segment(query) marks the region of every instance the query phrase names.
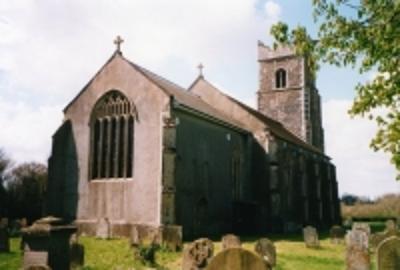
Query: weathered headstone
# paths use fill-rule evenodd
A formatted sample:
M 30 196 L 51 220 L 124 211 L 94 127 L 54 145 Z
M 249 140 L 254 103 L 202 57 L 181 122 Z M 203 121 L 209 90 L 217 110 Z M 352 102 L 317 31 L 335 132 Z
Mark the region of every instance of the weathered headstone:
M 26 218 L 23 218 L 20 220 L 21 228 L 24 228 L 28 226 L 28 223 Z
M 205 269 L 213 255 L 214 250 L 214 246 L 212 241 L 206 238 L 201 238 L 196 240 L 185 247 L 183 253 L 182 270 L 196 270 Z
M 346 252 L 346 264 L 347 270 L 370 270 L 370 257 L 368 249 L 368 235 L 366 231 L 357 229 L 348 232 L 346 236 L 346 245 L 347 243 Z
M 96 237 L 98 238 L 105 239 L 109 239 L 111 236 L 111 226 L 108 218 L 100 218 L 97 224 Z
M 353 222 L 352 230 L 361 230 L 365 231 L 368 235 L 368 237 L 371 233 L 371 229 L 369 224 L 368 223 L 360 222 L 355 222 L 354 224 Z
M 264 259 L 264 260 L 269 266 L 274 267 L 276 264 L 276 249 L 273 243 L 273 242 L 266 238 L 261 238 L 256 242 L 255 247 L 255 251 L 258 255 Z
M 167 225 L 169 226 L 165 226 L 162 230 L 162 244 L 172 251 L 177 251 L 182 250 L 183 245 L 182 238 L 182 226 Z
M 241 242 L 239 237 L 233 234 L 226 234 L 228 235 L 224 235 L 221 240 L 222 245 L 222 249 L 232 248 L 237 247 L 241 247 Z
M 210 260 L 209 265 L 205 268 L 208 270 L 267 270 L 271 269 L 264 261 L 262 258 L 251 252 L 247 250 L 240 248 L 229 248 L 222 251 Z
M 0 227 L 0 252 L 9 252 L 10 250 L 10 244 L 9 239 L 8 228 L 6 227 Z
M 314 227 L 308 226 L 303 229 L 304 242 L 305 240 L 306 247 L 311 248 L 318 248 L 319 246 L 319 242 L 317 230 Z
M 342 226 L 334 225 L 336 226 L 332 226 L 332 227 L 330 230 L 330 240 L 332 244 L 342 244 L 344 240 L 345 232 L 344 228 L 340 227 Z
M 397 230 L 397 227 L 395 221 L 391 219 L 387 220 L 385 224 L 386 226 L 386 231 L 393 231 Z
M 70 259 L 71 269 L 79 268 L 83 266 L 84 264 L 84 247 L 82 244 L 76 243 L 72 243 L 70 247 Z
M 396 236 L 391 236 L 386 239 L 379 244 L 377 248 L 377 269 L 380 270 L 387 270 L 400 269 L 400 238 Z
M 47 264 L 51 269 L 64 270 L 70 270 L 70 242 L 69 242 L 71 234 L 76 233 L 76 226 L 68 225 L 63 225 L 60 219 L 52 217 L 47 217 L 37 221 L 31 226 L 22 230 L 24 242 L 24 263 L 34 260 L 33 265 L 43 265 L 35 260 L 43 260 L 43 262 L 47 255 Z M 38 253 L 31 253 L 33 252 L 40 252 Z
M 27 250 L 24 252 L 23 263 L 23 269 L 47 269 L 45 268 L 38 268 L 41 267 L 47 267 L 48 263 L 48 252 L 46 251 L 33 251 Z

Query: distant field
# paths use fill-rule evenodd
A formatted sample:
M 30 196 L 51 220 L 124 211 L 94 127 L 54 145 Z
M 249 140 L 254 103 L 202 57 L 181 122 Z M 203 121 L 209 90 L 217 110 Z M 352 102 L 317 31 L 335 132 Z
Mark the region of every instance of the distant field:
M 180 270 L 182 253 L 169 252 L 161 250 L 157 253 L 156 260 L 157 265 L 153 266 L 145 266 L 138 261 L 134 261 L 132 251 L 129 247 L 129 243 L 127 239 L 101 240 L 82 236 L 81 241 L 85 247 L 85 266 L 81 269 L 90 270 L 106 270 L 115 269 L 119 270 L 138 269 L 157 269 L 164 270 L 168 269 L 175 270 Z M 271 238 L 274 242 L 277 249 L 278 257 L 278 264 L 275 270 L 341 270 L 345 269 L 344 257 L 345 255 L 345 249 L 344 245 L 332 245 L 326 237 L 322 236 L 320 249 L 309 249 L 305 247 L 301 237 L 298 236 L 286 237 L 284 241 L 281 236 L 272 236 Z M 20 238 L 12 238 L 11 243 L 12 252 L 8 254 L 0 254 L 0 270 L 19 269 L 22 264 L 21 252 L 19 250 Z M 250 250 L 254 249 L 255 238 L 242 238 L 243 247 Z M 215 252 L 221 251 L 221 242 L 215 242 Z

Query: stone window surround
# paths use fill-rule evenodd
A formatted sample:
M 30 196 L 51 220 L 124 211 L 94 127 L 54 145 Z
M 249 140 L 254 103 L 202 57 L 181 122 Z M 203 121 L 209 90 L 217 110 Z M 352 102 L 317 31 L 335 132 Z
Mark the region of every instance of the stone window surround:
M 281 67 L 277 68 L 276 68 L 274 73 L 273 86 L 272 88 L 275 90 L 281 90 L 289 88 L 289 76 L 288 72 L 285 68 Z M 277 81 L 277 77 L 278 79 L 280 81 Z M 279 87 L 278 85 L 279 83 Z
M 134 133 L 135 121 L 137 117 L 135 105 L 123 94 L 117 90 L 110 90 L 100 97 L 94 106 L 91 114 L 90 123 L 90 140 L 89 144 L 90 148 L 89 165 L 89 181 L 108 181 L 133 180 L 134 138 Z M 97 135 L 98 139 L 94 139 Z M 97 145 L 94 144 L 97 140 Z M 129 147 L 132 150 L 128 151 Z

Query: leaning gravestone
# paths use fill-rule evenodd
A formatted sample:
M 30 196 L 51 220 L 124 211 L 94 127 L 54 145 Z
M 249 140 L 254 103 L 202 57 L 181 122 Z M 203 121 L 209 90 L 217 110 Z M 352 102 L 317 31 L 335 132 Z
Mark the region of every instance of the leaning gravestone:
M 108 218 L 101 218 L 98 222 L 97 224 L 96 237 L 102 239 L 109 239 L 111 236 L 111 232 L 110 223 Z
M 389 270 L 400 269 L 400 238 L 396 236 L 392 236 L 388 238 L 381 242 L 377 248 L 377 269 L 380 270 Z
M 306 247 L 311 248 L 317 248 L 319 247 L 319 243 L 317 230 L 314 227 L 308 226 L 303 229 L 304 242 L 305 240 Z
M 196 240 L 185 247 L 183 253 L 182 270 L 196 270 L 205 269 L 213 255 L 214 250 L 214 246 L 212 241 L 206 238 L 201 238 Z
M 332 226 L 332 227 L 330 230 L 330 240 L 332 244 L 342 244 L 344 239 L 345 234 L 345 230 L 341 226 L 335 225 L 336 226 Z
M 206 268 L 206 270 L 269 270 L 270 268 L 264 261 L 262 258 L 251 252 L 247 250 L 240 248 L 229 248 L 222 251 L 210 260 L 209 264 Z
M 264 260 L 270 267 L 274 267 L 276 264 L 276 249 L 273 243 L 273 242 L 266 238 L 261 238 L 256 242 L 255 247 L 255 251 L 260 257 L 264 259 Z
M 170 250 L 175 252 L 178 251 L 182 250 L 183 245 L 182 236 L 182 226 L 170 225 L 166 225 L 162 230 L 162 244 L 168 248 Z
M 370 257 L 368 249 L 368 235 L 366 231 L 362 230 L 352 230 L 347 233 L 346 238 L 346 245 L 347 243 L 346 252 L 346 264 L 347 270 L 370 270 Z
M 241 242 L 239 237 L 233 234 L 228 234 L 224 236 L 223 236 L 221 241 L 222 243 L 222 249 L 232 248 L 237 247 L 241 247 Z

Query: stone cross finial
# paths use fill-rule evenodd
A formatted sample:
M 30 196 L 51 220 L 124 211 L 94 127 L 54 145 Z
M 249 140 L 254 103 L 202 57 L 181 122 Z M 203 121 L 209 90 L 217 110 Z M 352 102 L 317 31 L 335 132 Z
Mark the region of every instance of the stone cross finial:
M 117 52 L 121 52 L 121 44 L 125 41 L 118 35 L 114 41 L 114 43 L 116 46 L 116 50 Z
M 199 70 L 199 76 L 203 76 L 203 71 L 204 67 L 202 63 L 200 63 L 197 67 Z

